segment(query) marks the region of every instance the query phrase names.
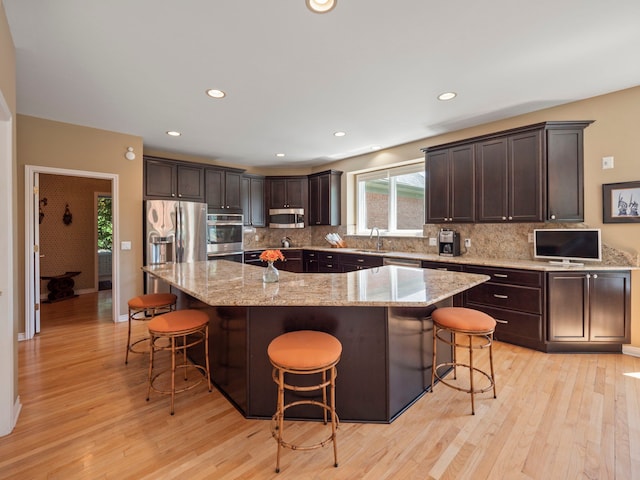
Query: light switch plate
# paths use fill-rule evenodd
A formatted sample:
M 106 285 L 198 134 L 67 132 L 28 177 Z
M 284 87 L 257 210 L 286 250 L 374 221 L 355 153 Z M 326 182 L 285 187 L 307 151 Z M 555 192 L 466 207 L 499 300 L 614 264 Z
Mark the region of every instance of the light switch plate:
M 131 241 L 121 241 L 121 250 L 131 250 Z
M 614 157 L 612 156 L 605 156 L 607 157 L 602 157 L 602 169 L 613 169 L 614 167 Z

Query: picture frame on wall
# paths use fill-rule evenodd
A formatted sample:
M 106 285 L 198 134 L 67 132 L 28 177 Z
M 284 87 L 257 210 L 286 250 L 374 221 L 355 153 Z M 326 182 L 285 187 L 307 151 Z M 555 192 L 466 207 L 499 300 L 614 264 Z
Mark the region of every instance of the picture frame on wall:
M 608 184 L 603 184 L 603 223 L 640 223 L 640 181 L 632 181 L 630 182 L 624 182 Z

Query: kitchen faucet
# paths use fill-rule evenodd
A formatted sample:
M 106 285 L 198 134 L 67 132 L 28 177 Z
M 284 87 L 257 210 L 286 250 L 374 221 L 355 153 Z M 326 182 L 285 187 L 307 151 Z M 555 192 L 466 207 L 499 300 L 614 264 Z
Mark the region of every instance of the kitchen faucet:
M 380 233 L 379 228 L 374 226 L 373 228 L 372 226 L 371 232 L 369 238 L 371 239 L 373 236 L 374 230 L 376 231 L 377 235 L 376 246 L 376 250 L 379 251 L 382 245 L 382 242 L 380 238 Z

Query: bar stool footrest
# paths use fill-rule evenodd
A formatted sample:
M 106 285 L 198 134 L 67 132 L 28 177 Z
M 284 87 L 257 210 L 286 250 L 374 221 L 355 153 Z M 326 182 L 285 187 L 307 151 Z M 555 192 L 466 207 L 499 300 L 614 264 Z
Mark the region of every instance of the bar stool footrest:
M 332 432 L 329 436 L 322 440 L 313 444 L 307 445 L 300 445 L 289 443 L 279 436 L 278 429 L 278 422 L 280 415 L 284 415 L 284 413 L 288 408 L 300 405 L 314 405 L 324 409 L 330 417 L 331 413 L 331 406 L 315 400 L 301 400 L 286 404 L 282 410 L 278 410 L 272 417 L 271 433 L 274 439 L 282 446 L 294 450 L 311 450 L 323 447 L 331 442 L 335 441 L 335 433 Z M 335 428 L 338 429 L 339 425 L 339 419 L 337 414 L 335 414 Z M 324 425 L 331 425 L 331 421 L 323 421 Z

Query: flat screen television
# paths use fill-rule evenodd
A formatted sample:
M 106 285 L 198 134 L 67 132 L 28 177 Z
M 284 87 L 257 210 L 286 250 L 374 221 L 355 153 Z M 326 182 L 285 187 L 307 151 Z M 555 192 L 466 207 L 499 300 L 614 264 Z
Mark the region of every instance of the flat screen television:
M 546 259 L 555 264 L 569 265 L 580 265 L 585 261 L 601 261 L 601 233 L 600 229 L 534 229 L 534 259 Z

